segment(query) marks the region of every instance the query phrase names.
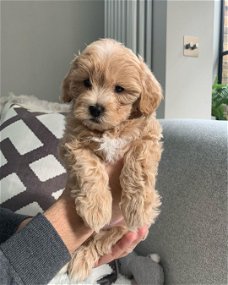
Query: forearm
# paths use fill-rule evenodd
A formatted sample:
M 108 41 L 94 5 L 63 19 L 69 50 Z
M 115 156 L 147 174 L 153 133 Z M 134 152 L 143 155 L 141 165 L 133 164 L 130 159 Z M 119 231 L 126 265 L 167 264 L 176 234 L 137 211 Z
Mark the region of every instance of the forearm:
M 80 218 L 76 215 L 73 200 L 69 198 L 69 200 L 65 198 L 60 199 L 42 215 L 40 214 L 35 217 L 24 227 L 5 241 L 0 247 L 0 253 L 2 250 L 2 260 L 0 260 L 0 275 L 3 279 L 2 268 L 9 273 L 4 277 L 22 281 L 17 284 L 47 284 L 64 265 L 70 261 L 72 252 L 91 235 L 92 231 L 86 227 L 84 225 Z M 7 284 L 7 280 L 0 279 L 0 284 Z
M 49 222 L 44 216 L 40 214 L 31 220 L 31 221 L 28 225 L 1 244 L 0 249 L 3 253 L 5 260 L 1 259 L 0 262 L 0 276 L 4 276 L 2 269 L 7 270 L 7 275 L 4 277 L 10 279 L 6 280 L 1 280 L 1 284 L 5 284 L 9 280 L 21 280 L 22 284 L 47 284 L 54 276 L 70 259 L 70 255 L 62 240 Z

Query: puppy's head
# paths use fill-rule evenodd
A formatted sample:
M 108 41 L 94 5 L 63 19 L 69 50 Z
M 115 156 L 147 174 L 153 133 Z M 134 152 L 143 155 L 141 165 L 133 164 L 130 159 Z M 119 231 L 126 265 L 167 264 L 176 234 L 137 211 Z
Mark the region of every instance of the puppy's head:
M 142 59 L 137 57 L 131 50 L 125 47 L 120 43 L 110 39 L 103 39 L 90 44 L 82 53 L 73 60 L 71 67 L 63 82 L 63 101 L 68 102 L 72 101 L 73 112 L 74 116 L 90 129 L 94 130 L 103 131 L 110 129 L 120 124 L 127 119 L 142 115 L 146 116 L 154 112 L 158 106 L 162 97 L 160 85 Z

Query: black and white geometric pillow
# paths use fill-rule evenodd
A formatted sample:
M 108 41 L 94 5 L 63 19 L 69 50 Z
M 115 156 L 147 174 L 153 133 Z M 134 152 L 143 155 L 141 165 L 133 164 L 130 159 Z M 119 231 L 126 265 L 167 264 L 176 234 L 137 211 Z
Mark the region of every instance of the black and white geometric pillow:
M 63 134 L 65 114 L 59 113 L 54 113 L 34 112 L 18 105 L 12 105 L 6 112 L 0 127 L 1 134 L 0 143 L 0 156 L 1 160 L 0 177 L 0 206 L 10 209 L 18 213 L 30 215 L 34 215 L 45 210 L 57 199 L 64 189 L 66 180 L 66 172 L 58 157 L 57 150 L 59 140 Z

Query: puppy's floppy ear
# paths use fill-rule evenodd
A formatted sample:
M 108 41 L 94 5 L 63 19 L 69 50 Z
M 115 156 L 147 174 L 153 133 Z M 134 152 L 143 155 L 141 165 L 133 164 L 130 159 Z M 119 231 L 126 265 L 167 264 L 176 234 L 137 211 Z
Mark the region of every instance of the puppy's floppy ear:
M 72 96 L 70 88 L 71 80 L 71 75 L 72 69 L 70 69 L 70 70 L 66 76 L 65 77 L 62 84 L 62 94 L 61 98 L 65 103 L 69 102 L 73 99 Z
M 152 73 L 146 64 L 144 63 L 142 58 L 139 58 L 141 62 L 142 74 L 142 91 L 139 103 L 139 108 L 140 112 L 144 115 L 148 115 L 153 113 L 156 110 L 160 103 L 163 98 L 161 86 Z
M 61 99 L 66 103 L 72 101 L 73 97 L 72 93 L 71 92 L 72 74 L 73 71 L 76 65 L 77 59 L 78 61 L 78 57 L 77 54 L 71 63 L 70 69 L 66 76 L 65 77 L 62 83 L 62 94 Z

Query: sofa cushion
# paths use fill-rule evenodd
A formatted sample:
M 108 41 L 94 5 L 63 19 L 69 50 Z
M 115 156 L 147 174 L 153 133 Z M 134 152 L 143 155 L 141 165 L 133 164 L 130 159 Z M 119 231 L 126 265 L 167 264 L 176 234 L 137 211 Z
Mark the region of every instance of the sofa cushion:
M 144 255 L 150 252 L 156 252 L 160 255 L 165 274 L 165 284 L 227 284 L 227 169 L 227 155 L 228 125 L 226 121 L 206 120 L 179 120 L 162 120 L 164 142 L 164 150 L 158 173 L 157 188 L 162 197 L 161 213 L 156 222 L 151 228 L 147 239 L 137 247 L 137 253 Z

